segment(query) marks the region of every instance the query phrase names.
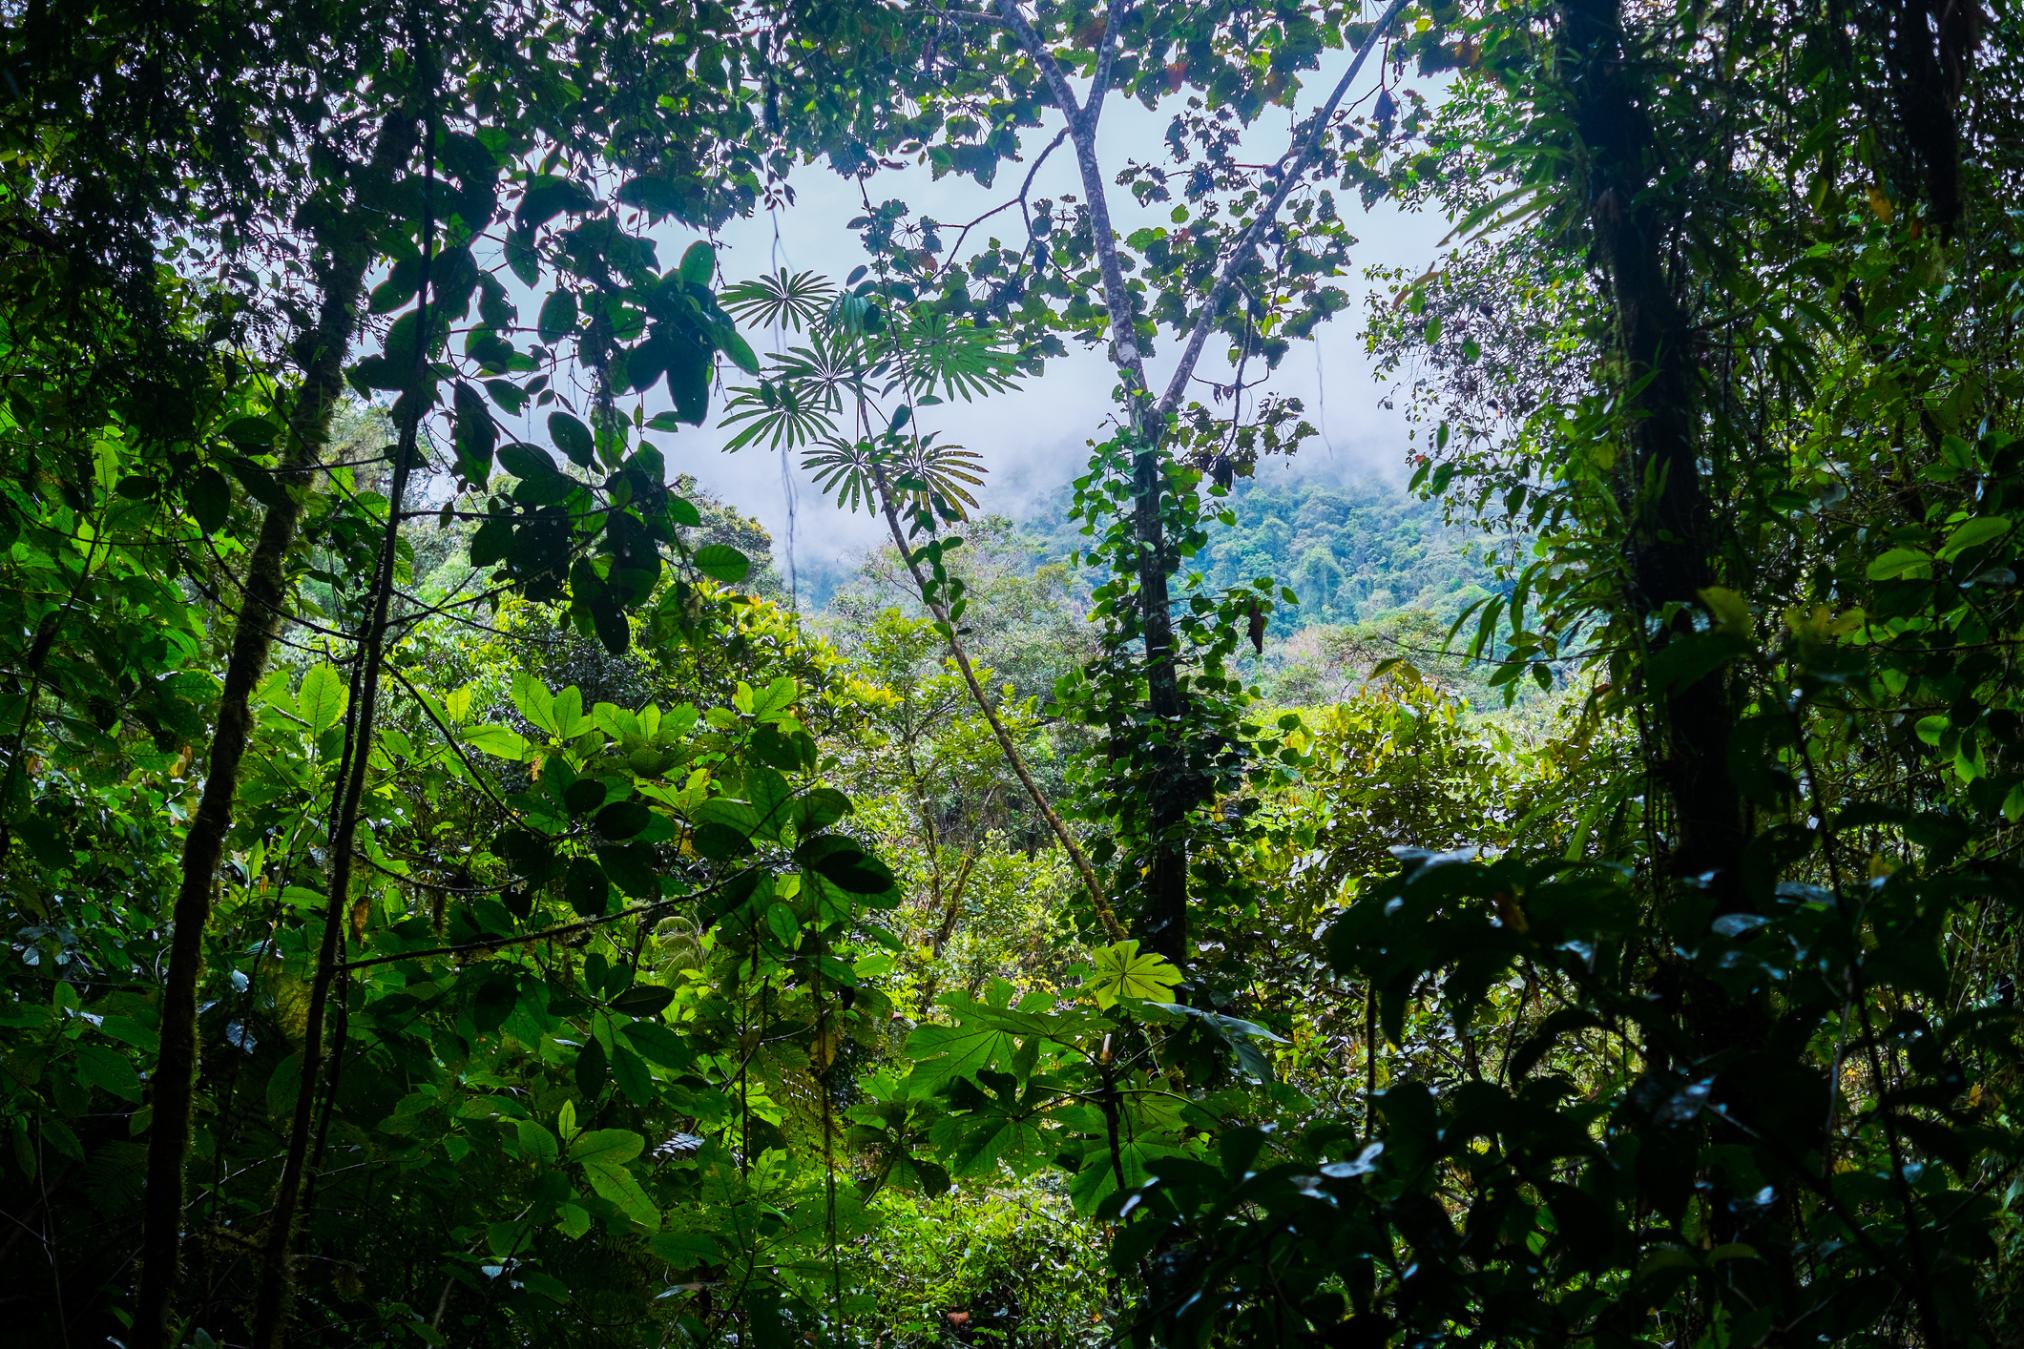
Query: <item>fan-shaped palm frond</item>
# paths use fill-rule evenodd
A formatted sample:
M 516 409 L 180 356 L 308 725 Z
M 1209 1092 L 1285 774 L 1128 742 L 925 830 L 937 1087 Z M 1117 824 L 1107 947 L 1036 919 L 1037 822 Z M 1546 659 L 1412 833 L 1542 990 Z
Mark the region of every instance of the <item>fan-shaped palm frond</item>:
M 816 485 L 824 494 L 833 496 L 841 508 L 854 511 L 861 508 L 868 512 L 877 512 L 878 502 L 873 463 L 875 448 L 870 441 L 852 442 L 836 436 L 829 436 L 803 456 L 802 467 L 813 474 Z
M 825 395 L 823 390 L 765 378 L 757 385 L 732 388 L 720 424 L 727 430 L 738 428 L 723 449 L 733 452 L 764 440 L 768 449 L 800 446 L 834 429 L 834 417 L 840 405 L 833 395 Z
M 773 378 L 821 390 L 826 396 L 836 399 L 855 394 L 863 387 L 864 373 L 872 358 L 857 337 L 824 329 L 813 330 L 806 345 L 796 346 L 773 358 Z
M 719 297 L 722 307 L 742 322 L 754 327 L 770 327 L 777 323 L 798 333 L 818 322 L 834 302 L 835 286 L 812 270 L 791 274 L 783 268 L 776 274 L 763 276 L 737 284 L 724 291 Z
M 855 442 L 831 435 L 803 456 L 802 466 L 813 474 L 817 487 L 846 510 L 879 510 L 877 478 L 881 469 L 897 506 L 912 511 L 930 511 L 947 520 L 965 520 L 978 503 L 969 489 L 982 484 L 984 471 L 980 455 L 959 445 L 938 443 L 932 436 L 915 439 L 889 435 L 883 442 L 866 439 Z
M 939 385 L 942 396 L 968 401 L 1013 387 L 1017 376 L 1017 357 L 996 332 L 939 314 L 928 314 L 910 319 L 893 334 L 888 361 L 904 360 L 919 395 L 933 394 Z
M 963 520 L 979 504 L 968 488 L 981 486 L 985 472 L 980 454 L 959 445 L 939 443 L 930 434 L 905 443 L 891 476 L 891 485 L 896 492 L 911 497 L 916 507 L 930 509 L 946 520 Z
M 811 332 L 809 343 L 769 358 L 767 376 L 757 385 L 732 388 L 722 426 L 740 428 L 724 448 L 734 451 L 764 440 L 770 448 L 802 446 L 833 432 L 846 396 L 861 391 L 864 356 L 855 338 L 833 336 L 819 328 Z

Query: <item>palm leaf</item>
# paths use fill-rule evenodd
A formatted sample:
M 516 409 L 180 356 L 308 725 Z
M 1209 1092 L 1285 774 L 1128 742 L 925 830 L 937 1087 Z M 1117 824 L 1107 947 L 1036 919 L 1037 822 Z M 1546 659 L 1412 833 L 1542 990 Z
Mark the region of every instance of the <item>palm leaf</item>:
M 927 314 L 910 319 L 893 337 L 892 359 L 904 361 L 919 394 L 933 394 L 939 386 L 942 396 L 968 401 L 1013 387 L 1017 377 L 1017 357 L 994 330 L 979 328 L 967 320 L 953 321 L 943 314 Z
M 856 339 L 832 336 L 819 328 L 811 332 L 808 343 L 768 358 L 768 376 L 755 386 L 740 386 L 732 388 L 721 425 L 740 428 L 724 448 L 731 452 L 764 440 L 770 449 L 797 448 L 834 433 L 846 394 L 854 395 L 861 386 L 864 355 Z
M 778 273 L 742 282 L 723 291 L 719 297 L 721 306 L 742 322 L 753 327 L 789 326 L 797 333 L 816 325 L 833 302 L 836 290 L 831 282 L 811 271 L 790 274 L 783 268 Z
M 869 441 L 852 442 L 836 436 L 830 436 L 803 456 L 802 467 L 813 474 L 817 487 L 827 495 L 833 495 L 842 508 L 853 511 L 860 509 L 874 513 L 878 507 L 873 461 L 874 449 Z

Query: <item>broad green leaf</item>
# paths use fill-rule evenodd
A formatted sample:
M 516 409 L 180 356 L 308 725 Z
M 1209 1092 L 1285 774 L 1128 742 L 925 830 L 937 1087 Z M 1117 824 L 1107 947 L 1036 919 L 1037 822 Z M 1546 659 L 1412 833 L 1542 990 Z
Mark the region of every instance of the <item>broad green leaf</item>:
M 601 1095 L 608 1076 L 608 1060 L 605 1048 L 598 1038 L 589 1038 L 579 1050 L 574 1068 L 574 1077 L 579 1092 L 586 1101 L 596 1101 Z
M 585 1165 L 585 1174 L 593 1189 L 635 1222 L 650 1229 L 659 1229 L 661 1213 L 625 1166 L 601 1161 Z
M 536 728 L 552 736 L 557 734 L 553 695 L 539 679 L 525 672 L 515 672 L 510 687 L 510 695 L 512 702 L 523 718 Z
M 1871 561 L 1866 568 L 1867 578 L 1875 581 L 1930 577 L 1932 560 L 1930 555 L 1921 550 L 1900 547 L 1891 549 Z
M 578 304 L 575 294 L 567 289 L 557 289 L 548 296 L 541 306 L 538 319 L 538 332 L 544 342 L 555 342 L 574 329 L 578 315 Z
M 1725 626 L 1686 634 L 1672 639 L 1653 653 L 1646 663 L 1646 676 L 1653 686 L 1664 689 L 1691 685 L 1718 669 L 1746 655 L 1751 649 L 1751 644 L 1737 632 Z
M 553 733 L 563 740 L 570 740 L 594 728 L 595 720 L 584 712 L 581 690 L 573 685 L 555 694 L 551 704 L 553 712 Z
M 648 1017 L 656 1015 L 671 1002 L 674 996 L 673 990 L 661 985 L 646 983 L 636 983 L 610 1002 L 613 1009 L 635 1017 Z
M 497 439 L 497 427 L 486 399 L 475 387 L 464 381 L 458 381 L 453 388 L 453 403 L 455 415 L 454 444 L 459 475 L 468 483 L 482 489 L 489 481 Z
M 1951 559 L 1963 552 L 2001 539 L 2011 532 L 2012 522 L 2009 518 L 2000 516 L 1985 516 L 1966 521 L 1950 532 L 1940 551 L 1941 558 Z
M 336 725 L 343 715 L 348 701 L 348 690 L 344 677 L 329 663 L 318 663 L 304 672 L 296 697 L 297 710 L 307 724 L 312 736 L 316 736 Z
M 529 748 L 529 742 L 525 737 L 507 727 L 495 725 L 483 725 L 471 728 L 465 734 L 466 742 L 483 753 L 514 760 L 524 759 Z
M 1161 955 L 1141 952 L 1138 939 L 1127 939 L 1099 949 L 1094 953 L 1091 973 L 1083 986 L 1101 1009 L 1108 1009 L 1122 997 L 1147 1001 L 1166 1001 L 1183 978 L 1179 969 Z
M 969 1076 L 988 1069 L 1008 1068 L 1017 1045 L 1013 1035 L 1000 1027 L 976 1021 L 964 1024 L 965 1012 L 973 1005 L 967 997 L 959 996 L 948 1000 L 956 1025 L 923 1025 L 907 1037 L 904 1050 L 914 1062 L 911 1077 L 929 1092 L 954 1079 Z
M 538 1122 L 530 1119 L 523 1119 L 516 1122 L 517 1143 L 522 1157 L 541 1162 L 553 1162 L 559 1157 L 559 1145 L 554 1134 Z
M 686 1042 L 663 1022 L 657 1019 L 643 1018 L 628 1023 L 620 1033 L 620 1037 L 631 1045 L 644 1058 L 663 1067 L 678 1071 L 685 1070 L 695 1062 L 695 1056 Z
M 1041 1125 L 1043 1108 L 1052 1101 L 1053 1091 L 1035 1091 L 1022 1096 L 1014 1079 L 1002 1074 L 985 1072 L 978 1086 L 960 1084 L 950 1098 L 956 1109 L 933 1124 L 930 1135 L 935 1147 L 957 1176 L 991 1176 L 1001 1164 L 1017 1175 L 1028 1175 L 1049 1161 L 1051 1148 Z
M 703 1233 L 687 1232 L 663 1232 L 650 1239 L 647 1245 L 655 1254 L 677 1269 L 686 1270 L 708 1263 L 720 1261 L 723 1255 L 722 1243 L 714 1237 Z
M 595 463 L 595 441 L 590 429 L 580 420 L 567 412 L 556 411 L 549 414 L 547 425 L 552 440 L 568 459 L 579 467 L 588 468 Z
M 159 1047 L 159 1035 L 157 1031 L 129 1016 L 114 1014 L 106 1017 L 100 1026 L 100 1031 L 106 1035 L 150 1054 L 157 1052 Z
M 744 553 L 728 545 L 712 544 L 697 549 L 693 555 L 693 561 L 698 570 L 708 577 L 726 584 L 741 583 L 750 573 L 751 563 Z
M 569 180 L 545 174 L 531 178 L 527 184 L 516 215 L 516 224 L 523 230 L 535 228 L 564 212 L 581 213 L 594 205 L 595 199 L 587 189 Z
M 621 1165 L 639 1156 L 644 1149 L 644 1138 L 631 1130 L 607 1128 L 587 1131 L 574 1138 L 570 1143 L 568 1151 L 569 1160 L 580 1163 L 596 1163 L 606 1165 Z
M 699 240 L 691 244 L 685 251 L 680 261 L 679 268 L 682 279 L 692 285 L 707 287 L 715 271 L 716 259 L 714 250 L 707 242 Z
M 1098 1142 L 1084 1153 L 1079 1169 L 1069 1184 L 1069 1194 L 1075 1210 L 1086 1217 L 1095 1214 L 1102 1200 L 1120 1190 L 1118 1172 L 1122 1170 L 1124 1188 L 1142 1185 L 1150 1175 L 1149 1164 L 1155 1160 L 1183 1155 L 1179 1149 L 1169 1144 L 1139 1139 L 1127 1139 L 1121 1142 L 1114 1157 L 1107 1142 Z
M 228 480 L 217 470 L 207 465 L 193 470 L 183 484 L 183 494 L 191 515 L 205 533 L 213 533 L 223 527 L 229 515 L 231 496 Z
M 767 909 L 765 917 L 769 929 L 782 948 L 790 952 L 794 951 L 798 943 L 800 924 L 791 906 L 776 902 Z
M 536 446 L 520 443 L 505 446 L 498 454 L 499 466 L 512 477 L 525 481 L 545 482 L 562 476 L 559 469 L 547 452 Z M 565 484 L 555 484 L 559 492 L 566 493 Z
M 1150 1007 L 1176 1018 L 1194 1019 L 1209 1027 L 1231 1050 L 1244 1072 L 1255 1080 L 1268 1081 L 1273 1079 L 1272 1065 L 1256 1042 L 1286 1043 L 1284 1038 L 1254 1022 L 1187 1005 L 1148 1000 Z
M 791 707 L 800 696 L 800 688 L 798 682 L 790 676 L 780 676 L 771 681 L 764 690 L 751 691 L 740 709 L 756 717 L 762 718 Z
M 1702 589 L 1698 594 L 1720 627 L 1746 639 L 1752 634 L 1753 620 L 1748 603 L 1739 593 L 1724 587 L 1713 586 Z
M 105 1046 L 86 1043 L 76 1046 L 79 1077 L 85 1082 L 129 1102 L 139 1102 L 142 1094 L 141 1084 L 135 1069 L 125 1056 Z
M 642 1057 L 622 1040 L 615 1045 L 611 1055 L 612 1074 L 621 1094 L 635 1106 L 645 1106 L 651 1101 L 653 1093 L 652 1077 Z

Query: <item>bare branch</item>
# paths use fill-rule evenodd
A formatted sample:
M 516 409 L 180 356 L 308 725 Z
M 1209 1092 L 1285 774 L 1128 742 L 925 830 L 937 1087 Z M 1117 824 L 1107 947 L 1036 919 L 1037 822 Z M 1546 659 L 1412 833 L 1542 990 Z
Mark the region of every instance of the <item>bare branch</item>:
M 956 262 L 968 234 L 978 225 L 1015 206 L 1019 207 L 1027 223 L 1030 238 L 1031 224 L 1028 202 L 1033 185 L 1039 171 L 1051 154 L 1068 137 L 1069 129 L 1065 126 L 1049 142 L 1031 164 L 1017 195 L 1002 202 L 961 225 L 955 240 L 950 246 L 939 270 L 945 270 Z

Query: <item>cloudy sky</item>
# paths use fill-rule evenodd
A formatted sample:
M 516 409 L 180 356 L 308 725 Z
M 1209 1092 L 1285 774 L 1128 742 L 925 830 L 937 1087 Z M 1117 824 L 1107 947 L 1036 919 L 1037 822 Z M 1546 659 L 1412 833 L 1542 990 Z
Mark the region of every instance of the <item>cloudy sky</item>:
M 1383 203 L 1378 210 L 1352 218 L 1358 273 L 1338 279 L 1358 303 L 1321 327 L 1316 341 L 1295 345 L 1268 387 L 1303 399 L 1307 417 L 1324 431 L 1294 465 L 1276 463 L 1260 472 L 1376 473 L 1402 477 L 1406 438 L 1401 418 L 1378 407 L 1381 394 L 1362 346 L 1363 265 L 1407 266 L 1415 276 L 1431 264 L 1449 223 L 1435 216 L 1405 214 Z M 1053 362 L 1042 379 L 978 403 L 933 408 L 927 425 L 982 455 L 989 472 L 987 506 L 1014 514 L 1035 498 L 1053 492 L 1082 468 L 1090 438 L 1100 434 L 1112 409 L 1113 373 L 1099 348 Z M 724 278 L 732 282 L 772 270 L 775 258 L 792 270 L 815 270 L 839 282 L 866 258 L 847 222 L 862 211 L 857 184 L 812 165 L 792 181 L 797 198 L 791 207 L 733 224 L 719 239 Z M 784 543 L 788 501 L 779 455 L 759 448 L 723 454 L 724 433 L 714 426 L 682 433 L 665 445 L 673 470 L 693 473 L 709 490 L 761 521 Z M 952 175 L 935 183 L 925 167 L 883 172 L 868 184 L 873 202 L 901 197 L 920 215 L 949 223 L 972 219 L 1015 193 L 1020 173 L 1003 171 L 994 189 Z M 881 541 L 880 526 L 868 515 L 846 515 L 823 499 L 799 468 L 798 455 L 790 467 L 797 503 L 795 545 L 801 559 L 854 555 Z M 1163 160 L 1167 116 L 1115 98 L 1105 109 L 1099 148 L 1110 173 L 1130 159 Z M 1035 183 L 1034 196 L 1081 195 L 1068 144 L 1047 161 Z M 1110 203 L 1118 230 L 1128 233 L 1142 223 L 1165 223 L 1165 207 L 1143 213 L 1127 190 L 1114 187 Z M 1275 158 L 1289 142 L 1290 116 L 1253 129 L 1247 147 L 1259 158 Z M 1338 52 L 1300 110 L 1304 115 L 1349 61 Z M 1163 385 L 1176 352 L 1163 348 L 1149 369 L 1155 389 Z M 1214 341 L 1201 366 L 1205 376 L 1227 368 Z M 1367 66 L 1350 101 L 1374 91 L 1377 72 Z M 1058 122 L 1028 136 L 1028 156 L 1046 144 Z M 687 240 L 669 237 L 662 256 L 677 257 Z M 746 337 L 763 352 L 772 334 L 752 331 Z M 1016 214 L 990 222 L 1020 229 Z

